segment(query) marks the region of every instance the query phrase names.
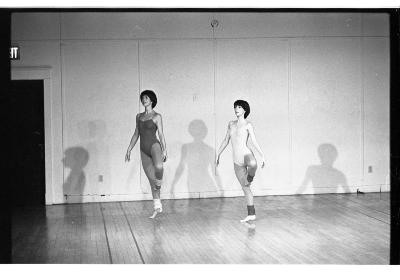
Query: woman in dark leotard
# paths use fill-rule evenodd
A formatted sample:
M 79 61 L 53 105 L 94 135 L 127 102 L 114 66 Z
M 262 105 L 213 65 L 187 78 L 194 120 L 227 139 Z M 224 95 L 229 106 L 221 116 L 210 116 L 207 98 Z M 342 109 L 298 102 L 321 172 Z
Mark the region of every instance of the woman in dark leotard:
M 161 115 L 153 110 L 157 103 L 157 98 L 154 92 L 150 90 L 145 90 L 140 95 L 140 99 L 145 109 L 145 111 L 136 115 L 136 126 L 135 131 L 132 137 L 126 153 L 125 161 L 130 161 L 130 154 L 138 139 L 140 136 L 140 145 L 142 164 L 145 173 L 150 183 L 154 202 L 154 210 L 153 215 L 149 218 L 154 218 L 158 213 L 162 212 L 162 206 L 160 198 L 160 191 L 162 183 L 163 173 L 163 162 L 165 162 L 167 158 L 166 144 L 163 132 L 162 118 Z M 157 131 L 160 141 L 157 139 L 156 133 Z

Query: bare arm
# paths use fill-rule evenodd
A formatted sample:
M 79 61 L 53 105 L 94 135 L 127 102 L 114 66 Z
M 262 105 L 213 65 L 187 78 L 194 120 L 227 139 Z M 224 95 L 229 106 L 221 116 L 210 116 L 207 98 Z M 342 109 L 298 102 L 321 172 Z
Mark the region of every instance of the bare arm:
M 130 143 L 127 149 L 125 160 L 125 161 L 129 161 L 130 159 L 130 155 L 131 151 L 137 142 L 138 138 L 139 140 L 138 124 L 139 118 L 139 114 L 137 114 L 136 117 L 136 125 L 134 133 L 131 138 Z
M 217 165 L 219 164 L 219 160 L 220 156 L 225 149 L 228 144 L 229 144 L 230 138 L 230 129 L 231 123 L 229 123 L 228 126 L 228 128 L 224 139 L 220 146 L 219 150 L 218 151 L 216 159 L 216 163 Z
M 164 161 L 168 160 L 167 159 L 167 151 L 165 137 L 163 131 L 163 127 L 162 118 L 160 114 L 156 114 L 158 115 L 155 118 L 155 122 L 157 127 L 158 135 L 160 140 L 161 148 L 162 148 Z
M 251 123 L 248 123 L 247 128 L 251 139 L 255 147 L 259 153 L 262 157 L 262 166 L 263 168 L 265 164 L 265 160 L 264 155 L 256 139 L 253 127 Z

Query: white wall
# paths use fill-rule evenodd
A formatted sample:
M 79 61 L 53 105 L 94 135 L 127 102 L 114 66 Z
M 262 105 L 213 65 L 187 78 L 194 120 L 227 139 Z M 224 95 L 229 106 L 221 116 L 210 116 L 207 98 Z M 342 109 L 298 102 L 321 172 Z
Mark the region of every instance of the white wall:
M 139 90 L 138 74 L 138 43 L 133 41 L 125 42 L 108 40 L 99 42 L 89 41 L 68 41 L 62 43 L 62 57 L 64 120 L 64 148 L 79 146 L 85 148 L 89 155 L 89 159 L 84 169 L 86 176 L 86 183 L 78 186 L 64 183 L 63 192 L 69 194 L 83 194 L 95 199 L 97 195 L 105 194 L 122 195 L 134 193 L 140 193 L 139 182 L 139 165 L 135 164 L 127 165 L 124 161 L 126 146 L 129 141 L 127 134 L 131 133 L 139 101 L 137 98 L 132 98 Z M 132 155 L 132 159 L 137 159 L 139 155 L 136 149 Z M 103 176 L 103 180 L 99 182 L 99 176 Z M 66 170 L 66 174 L 71 170 Z
M 292 185 L 302 186 L 304 180 L 308 175 L 316 192 L 324 192 L 325 188 L 329 187 L 328 191 L 342 183 L 351 186 L 360 184 L 361 151 L 360 146 L 361 133 L 360 118 L 361 74 L 360 59 L 361 47 L 359 38 L 327 38 L 322 40 L 318 38 L 314 40 L 297 40 L 292 42 L 291 49 L 291 87 L 292 151 L 291 155 L 292 169 Z M 337 157 L 333 162 L 335 169 L 328 166 L 323 166 L 322 162 L 317 153 L 318 147 L 325 143 L 333 145 L 337 151 Z M 314 173 L 307 175 L 305 170 Z M 340 180 L 343 175 L 346 179 Z
M 364 185 L 373 185 L 382 184 L 383 179 L 385 179 L 385 183 L 389 183 L 389 178 L 390 164 L 389 157 L 390 153 L 388 141 L 390 137 L 390 126 L 389 117 L 390 113 L 389 94 L 390 77 L 389 70 L 389 41 L 385 38 L 365 38 L 362 43 L 363 45 L 363 84 L 363 107 L 364 111 L 363 118 L 364 133 L 363 137 L 364 145 L 363 161 L 364 171 Z M 368 166 L 372 166 L 372 173 L 368 173 Z
M 261 13 L 15 13 L 12 17 L 12 43 L 21 46 L 21 60 L 12 62 L 12 68 L 46 66 L 51 68 L 51 99 L 45 102 L 51 106 L 51 138 L 52 152 L 45 155 L 52 163 L 52 182 L 47 182 L 54 193 L 45 203 L 150 199 L 149 185 L 140 165 L 139 144 L 134 148 L 130 164 L 124 162 L 124 155 L 135 125 L 135 114 L 142 109 L 138 99 L 139 91 L 152 88 L 158 95 L 159 103 L 156 108 L 163 115 L 169 158 L 165 166 L 165 184 L 162 189 L 162 197 L 170 198 L 226 196 L 242 195 L 234 174 L 230 146 L 223 155 L 218 170 L 213 166 L 214 154 L 225 135 L 228 121 L 234 119 L 233 102 L 237 99 L 247 99 L 251 106 L 250 121 L 254 124 L 257 138 L 266 156 L 268 166 L 259 169 L 254 184 L 255 195 L 336 192 L 361 190 L 370 191 L 388 190 L 389 156 L 389 18 L 387 14 Z M 321 154 L 331 160 L 331 164 L 321 164 Z M 220 24 L 213 30 L 210 23 L 214 17 Z M 318 154 L 318 147 L 325 148 Z M 367 172 L 370 165 L 373 173 Z
M 247 100 L 251 106 L 251 112 L 248 118 L 254 125 L 257 140 L 261 146 L 267 161 L 267 168 L 263 169 L 259 168 L 258 173 L 254 180 L 255 192 L 275 192 L 290 186 L 289 173 L 290 160 L 289 147 L 288 97 L 288 39 L 233 39 L 217 41 L 216 60 L 216 104 L 217 144 L 221 143 L 226 133 L 228 122 L 234 118 L 233 111 L 233 102 L 237 99 Z M 241 189 L 232 170 L 233 165 L 230 145 L 221 159 L 221 164 L 219 168 L 219 173 L 224 185 L 240 193 Z M 256 157 L 260 158 L 256 152 Z

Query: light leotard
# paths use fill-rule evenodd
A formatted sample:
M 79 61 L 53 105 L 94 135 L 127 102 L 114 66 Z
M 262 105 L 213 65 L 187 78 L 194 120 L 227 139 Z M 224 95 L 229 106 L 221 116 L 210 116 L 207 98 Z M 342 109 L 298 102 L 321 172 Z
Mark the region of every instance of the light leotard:
M 245 164 L 245 156 L 248 155 L 253 155 L 252 151 L 248 148 L 247 143 L 249 137 L 249 133 L 247 130 L 247 125 L 243 125 L 242 127 L 238 127 L 238 125 L 237 121 L 233 121 L 229 124 L 230 130 L 230 134 L 232 143 L 233 159 L 234 163 L 240 166 L 246 165 Z

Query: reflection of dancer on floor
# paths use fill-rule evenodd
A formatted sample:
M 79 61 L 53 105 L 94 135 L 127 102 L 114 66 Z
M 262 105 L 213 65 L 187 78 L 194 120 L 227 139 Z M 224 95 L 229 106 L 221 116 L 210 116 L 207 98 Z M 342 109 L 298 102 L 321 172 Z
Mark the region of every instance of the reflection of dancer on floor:
M 232 139 L 232 144 L 234 167 L 236 176 L 241 185 L 247 201 L 248 216 L 240 222 L 248 222 L 256 219 L 253 197 L 250 187 L 250 185 L 255 175 L 257 167 L 257 163 L 253 153 L 248 147 L 247 143 L 249 135 L 255 147 L 262 157 L 262 169 L 265 164 L 264 156 L 256 140 L 252 124 L 248 121 L 246 119 L 250 112 L 250 106 L 245 100 L 238 100 L 234 102 L 234 109 L 237 119 L 236 121 L 230 121 L 228 125 L 228 129 L 225 137 L 219 149 L 216 160 L 216 164 L 218 165 L 220 156 L 228 144 L 230 139 Z
M 161 115 L 153 110 L 157 103 L 157 98 L 154 92 L 149 90 L 145 90 L 140 95 L 140 99 L 145 109 L 145 111 L 136 115 L 136 126 L 135 131 L 132 137 L 126 153 L 125 161 L 129 161 L 131 151 L 135 145 L 140 135 L 140 145 L 142 164 L 145 173 L 150 183 L 154 202 L 154 210 L 153 215 L 149 218 L 154 218 L 158 213 L 162 212 L 162 206 L 160 198 L 160 192 L 163 175 L 163 161 L 165 162 L 167 158 L 166 144 L 163 132 L 162 118 Z M 156 136 L 156 130 L 158 133 L 159 141 Z

